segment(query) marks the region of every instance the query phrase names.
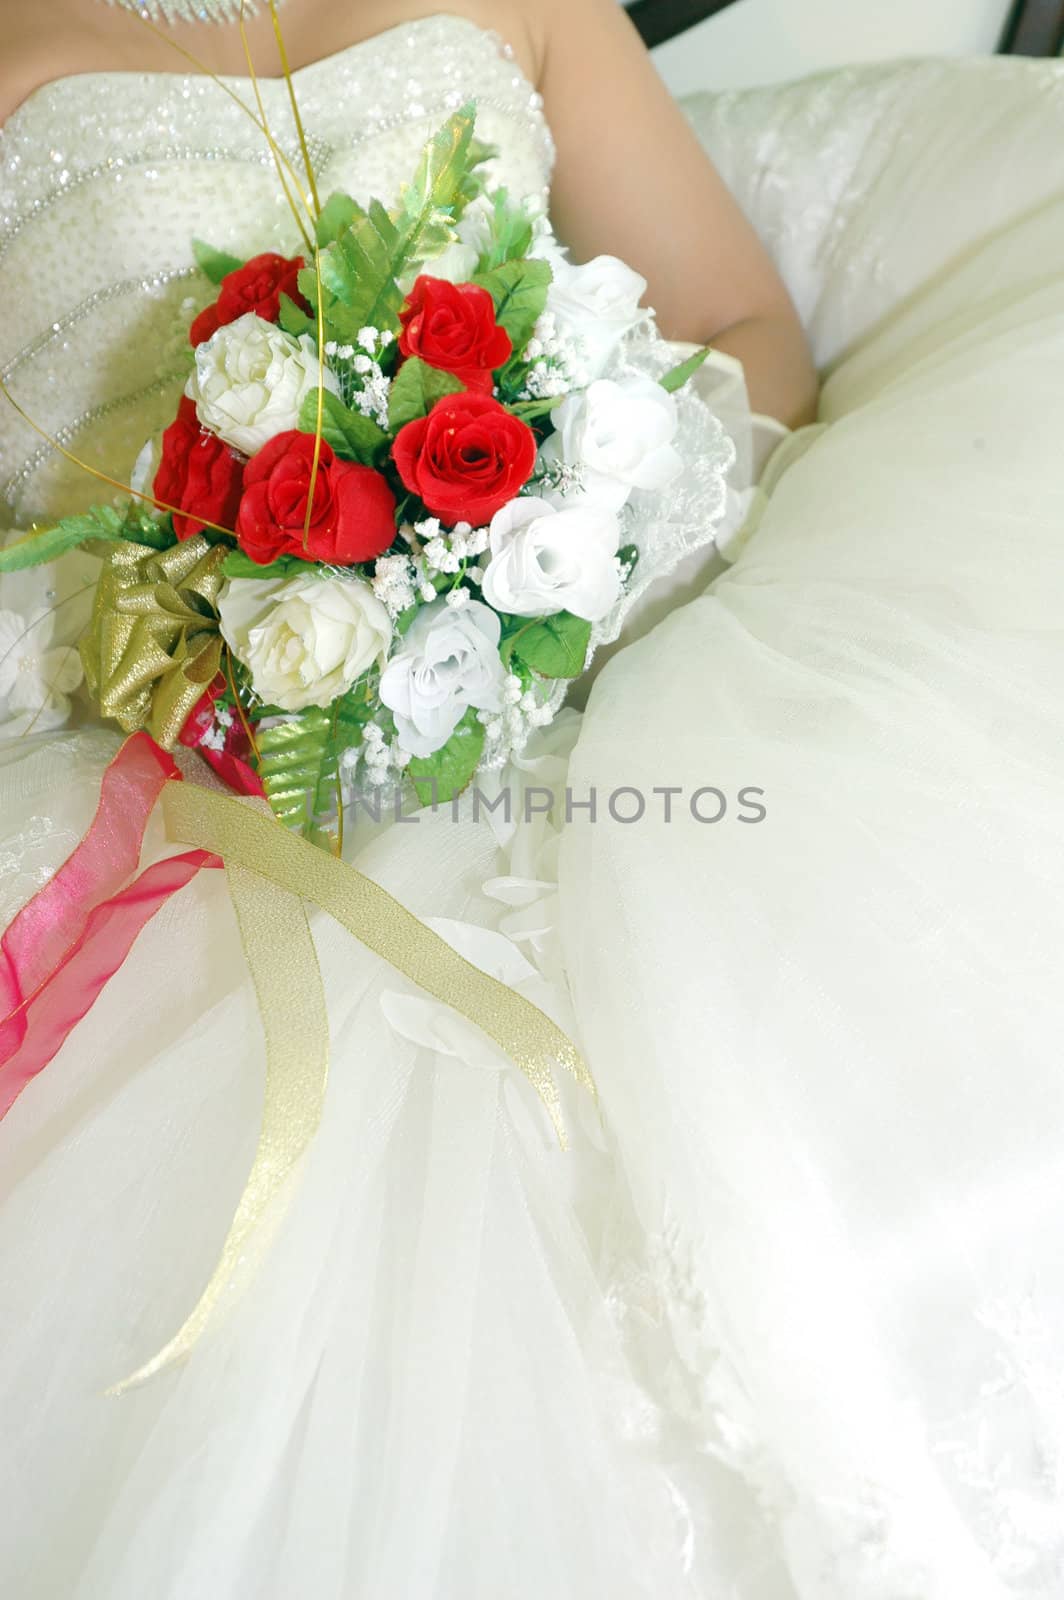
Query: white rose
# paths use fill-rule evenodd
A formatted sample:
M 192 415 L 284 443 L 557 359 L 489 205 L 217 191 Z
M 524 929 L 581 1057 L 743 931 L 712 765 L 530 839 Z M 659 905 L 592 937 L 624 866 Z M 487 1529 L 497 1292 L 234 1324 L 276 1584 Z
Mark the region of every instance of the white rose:
M 468 708 L 500 711 L 505 674 L 499 654 L 501 626 L 498 616 L 483 603 L 474 600 L 457 610 L 441 599 L 423 608 L 412 623 L 401 648 L 383 670 L 379 697 L 393 712 L 400 745 L 416 757 L 430 756 L 446 744 Z
M 617 381 L 598 379 L 586 391 L 568 396 L 551 415 L 556 431 L 543 445 L 539 458 L 546 464 L 560 462 L 580 470 L 582 498 L 619 510 L 634 489 L 661 490 L 682 472 L 683 460 L 673 443 L 679 422 L 674 398 L 652 379 L 640 376 Z M 572 503 L 572 498 L 553 493 L 549 497 L 554 504 Z
M 288 712 L 311 706 L 326 707 L 348 690 L 373 663 L 385 659 L 393 631 L 388 613 L 365 581 L 336 578 L 324 579 L 311 575 L 285 580 L 234 579 L 229 582 L 219 602 L 221 634 L 239 660 L 248 667 L 255 692 L 266 702 Z
M 490 530 L 490 560 L 483 575 L 483 594 L 497 610 L 528 617 L 553 615 L 564 610 L 592 622 L 606 616 L 620 595 L 620 578 L 615 558 L 621 536 L 617 517 L 610 509 L 590 503 L 557 510 L 540 498 L 520 497 L 495 514 Z
M 186 387 L 186 394 L 195 402 L 200 423 L 247 456 L 255 455 L 276 434 L 296 428 L 305 396 L 320 386 L 338 394 L 338 381 L 328 368 L 321 368 L 313 339 L 306 333 L 295 339 L 251 312 L 222 327 L 195 349 L 195 370 Z
M 583 265 L 574 265 L 555 253 L 550 259 L 554 277 L 548 293 L 547 308 L 555 315 L 562 335 L 583 341 L 590 376 L 596 377 L 602 372 L 610 356 L 625 334 L 645 317 L 646 313 L 639 304 L 647 288 L 646 280 L 617 258 L 604 254 Z

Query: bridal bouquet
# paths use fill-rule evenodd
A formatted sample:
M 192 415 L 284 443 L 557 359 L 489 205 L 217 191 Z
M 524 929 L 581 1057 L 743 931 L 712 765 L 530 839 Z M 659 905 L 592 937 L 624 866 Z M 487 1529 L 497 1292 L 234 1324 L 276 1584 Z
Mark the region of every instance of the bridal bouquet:
M 625 519 L 682 472 L 673 393 L 694 373 L 705 351 L 662 376 L 608 376 L 614 351 L 646 320 L 644 280 L 612 256 L 573 266 L 534 211 L 485 186 L 472 106 L 454 114 L 431 141 L 394 207 L 334 193 L 317 215 L 315 262 L 266 253 L 244 262 L 197 243 L 196 260 L 219 294 L 192 322 L 190 375 L 174 421 L 139 456 L 128 499 L 35 531 L 0 557 L 6 567 L 50 560 L 75 545 L 97 540 L 105 563 L 81 656 L 90 693 L 128 733 L 144 727 L 167 749 L 179 741 L 198 749 L 234 787 L 265 794 L 278 818 L 317 841 L 330 838 L 351 792 L 414 789 L 422 800 L 444 801 L 522 748 L 531 728 L 551 720 L 559 683 L 583 672 L 595 626 L 612 612 L 640 555 Z
M 103 561 L 80 659 L 97 707 L 130 735 L 103 775 L 99 805 L 84 839 L 0 938 L 0 1117 L 47 1064 L 123 962 L 142 927 L 199 872 L 225 866 L 263 1024 L 267 1086 L 256 1156 L 215 1270 L 196 1306 L 169 1343 L 119 1390 L 188 1355 L 228 1292 L 235 1266 L 294 1171 L 322 1116 L 329 1061 L 328 1012 L 306 905 L 326 911 L 405 978 L 473 1023 L 526 1074 L 564 1141 L 556 1068 L 594 1089 L 576 1044 L 525 996 L 476 966 L 341 856 L 344 803 L 356 794 L 443 801 L 521 748 L 531 728 L 549 721 L 596 639 L 613 627 L 644 543 L 643 577 L 659 567 L 671 501 L 689 478 L 702 513 L 697 462 L 685 473 L 676 391 L 699 366 L 704 351 L 673 368 L 640 303 L 646 283 L 613 257 L 571 265 L 540 215 L 487 184 L 471 106 L 448 119 L 392 207 L 336 193 L 320 206 L 309 162 L 304 257 L 261 254 L 245 262 L 197 244 L 197 262 L 219 292 L 190 325 L 188 379 L 174 419 L 144 447 L 126 487 L 49 441 L 121 496 L 29 534 L 0 552 L 0 570 L 37 565 L 87 544 Z M 276 819 L 183 775 L 169 752 L 179 743 L 197 750 L 234 791 L 265 796 Z M 187 848 L 139 867 L 148 819 L 161 802 L 169 838 Z M 625 356 L 640 328 L 655 351 L 648 367 Z

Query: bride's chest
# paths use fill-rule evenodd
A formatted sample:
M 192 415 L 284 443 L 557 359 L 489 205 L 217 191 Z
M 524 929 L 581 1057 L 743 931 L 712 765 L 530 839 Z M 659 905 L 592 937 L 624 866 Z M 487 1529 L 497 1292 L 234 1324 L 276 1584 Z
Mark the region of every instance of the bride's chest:
M 268 80 L 258 85 L 275 152 L 259 124 L 252 86 L 245 81 L 155 74 L 94 74 L 59 81 L 40 92 L 0 132 L 0 271 L 6 280 L 31 278 L 52 309 L 71 278 L 105 280 L 108 271 L 132 275 L 190 262 L 189 240 L 196 235 L 237 254 L 293 247 L 299 235 L 277 171 L 277 157 L 290 168 L 288 190 L 303 180 L 304 162 L 284 83 Z M 390 199 L 410 176 L 427 137 L 453 111 L 471 99 L 478 105 L 478 135 L 496 148 L 495 175 L 516 194 L 542 193 L 549 179 L 552 149 L 539 98 L 496 37 L 456 18 L 439 17 L 392 31 L 304 70 L 295 77 L 298 99 L 320 195 L 341 187 L 361 199 Z

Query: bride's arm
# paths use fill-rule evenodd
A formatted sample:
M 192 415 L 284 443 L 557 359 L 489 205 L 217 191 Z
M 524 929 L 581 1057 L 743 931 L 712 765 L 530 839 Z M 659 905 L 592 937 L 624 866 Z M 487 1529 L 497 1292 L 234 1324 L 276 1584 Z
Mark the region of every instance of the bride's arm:
M 669 337 L 713 344 L 744 362 L 752 406 L 793 426 L 810 420 L 816 408 L 816 380 L 808 346 L 790 297 L 766 252 L 658 76 L 632 24 L 616 0 L 541 0 L 530 13 L 540 22 L 541 84 L 558 149 L 552 204 L 555 226 L 579 260 L 604 251 L 620 256 L 643 273 L 663 332 Z

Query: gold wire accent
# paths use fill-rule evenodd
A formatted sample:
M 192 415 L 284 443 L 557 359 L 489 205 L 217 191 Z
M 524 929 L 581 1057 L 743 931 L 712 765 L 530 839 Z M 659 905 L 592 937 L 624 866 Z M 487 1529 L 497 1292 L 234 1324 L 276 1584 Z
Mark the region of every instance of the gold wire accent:
M 307 549 L 316 487 L 320 466 L 324 413 L 324 322 L 319 245 L 308 242 L 308 248 L 313 248 L 313 261 L 316 280 L 316 312 L 319 378 L 315 422 L 315 437 L 303 532 L 303 549 Z M 320 215 L 320 204 L 314 172 L 276 6 L 276 0 L 269 0 L 271 17 L 281 65 L 303 158 L 314 207 L 313 219 Z M 244 17 L 247 0 L 241 0 L 240 30 L 252 83 L 264 122 L 265 113 L 247 39 Z
M 263 111 L 261 119 L 233 88 L 189 50 L 180 44 L 141 11 L 138 15 L 140 22 L 156 35 L 225 93 L 250 119 L 266 139 L 275 161 L 286 168 L 298 195 L 306 208 L 308 216 L 312 216 L 309 201 L 290 162 L 274 141 Z M 288 191 L 284 188 L 285 196 L 291 207 L 298 228 L 309 250 L 310 242 L 304 222 Z
M 288 91 L 293 118 L 297 133 L 316 215 L 320 215 L 321 207 L 315 176 L 292 76 L 281 26 L 278 18 L 276 0 L 268 0 L 283 75 Z
M 246 0 L 241 0 L 238 25 L 249 76 L 259 113 L 259 124 L 267 141 L 273 159 L 279 182 L 295 218 L 308 252 L 313 248 L 313 241 L 289 191 L 285 176 L 285 167 L 312 223 L 316 219 L 310 201 L 291 166 L 283 156 L 270 130 L 258 78 L 248 40 L 245 20 Z
M 319 378 L 316 407 L 315 438 L 308 492 L 303 535 L 303 547 L 305 551 L 309 542 L 309 533 L 312 517 L 314 496 L 320 463 L 323 429 L 325 363 L 324 358 L 324 330 L 323 291 L 320 266 L 320 250 L 316 244 L 314 250 L 314 267 L 316 279 L 316 319 L 317 325 Z

